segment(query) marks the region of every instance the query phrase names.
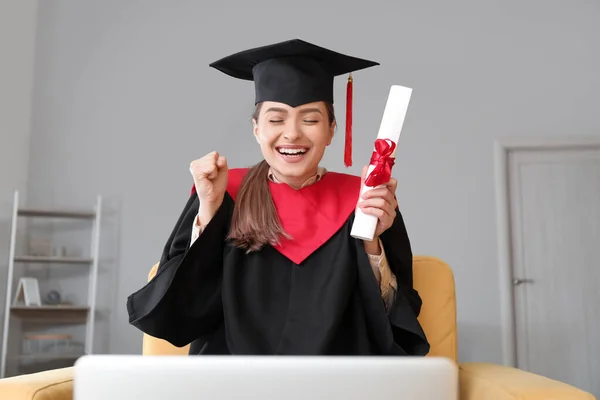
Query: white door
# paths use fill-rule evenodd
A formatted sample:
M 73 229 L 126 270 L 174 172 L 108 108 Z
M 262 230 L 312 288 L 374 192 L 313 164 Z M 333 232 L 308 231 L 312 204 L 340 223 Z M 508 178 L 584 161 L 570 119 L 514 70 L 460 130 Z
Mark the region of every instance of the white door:
M 590 148 L 511 150 L 508 157 L 508 196 L 511 256 L 514 308 L 516 363 L 519 368 L 565 382 L 590 392 L 600 398 L 600 146 Z

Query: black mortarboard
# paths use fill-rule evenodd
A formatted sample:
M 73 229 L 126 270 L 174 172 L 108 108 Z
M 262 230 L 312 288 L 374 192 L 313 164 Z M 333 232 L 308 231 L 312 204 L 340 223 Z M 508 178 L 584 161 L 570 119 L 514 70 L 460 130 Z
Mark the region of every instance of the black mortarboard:
M 293 107 L 312 102 L 319 101 L 334 102 L 333 93 L 334 89 L 333 82 L 336 76 L 378 65 L 377 62 L 362 59 L 346 55 L 317 46 L 299 39 L 295 39 L 242 51 L 213 62 L 210 66 L 217 69 L 226 74 L 239 79 L 255 81 L 255 102 L 270 101 L 285 103 Z M 347 166 L 351 165 L 352 84 L 351 76 L 348 83 L 346 126 L 346 141 L 345 162 Z

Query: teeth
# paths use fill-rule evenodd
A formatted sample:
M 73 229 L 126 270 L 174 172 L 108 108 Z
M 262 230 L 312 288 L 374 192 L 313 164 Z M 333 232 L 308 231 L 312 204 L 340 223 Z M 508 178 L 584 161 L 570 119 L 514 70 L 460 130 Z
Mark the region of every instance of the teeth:
M 295 149 L 281 148 L 277 150 L 282 154 L 294 155 L 298 155 L 306 153 L 306 150 L 304 149 Z

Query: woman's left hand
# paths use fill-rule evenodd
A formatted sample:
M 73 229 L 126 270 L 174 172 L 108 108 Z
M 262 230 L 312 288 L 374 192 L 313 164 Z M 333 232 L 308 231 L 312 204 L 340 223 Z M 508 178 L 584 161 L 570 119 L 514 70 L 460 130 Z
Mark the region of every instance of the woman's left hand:
M 378 218 L 374 241 L 384 232 L 391 227 L 396 216 L 396 209 L 398 205 L 395 195 L 397 184 L 396 178 L 391 178 L 389 182 L 376 188 L 367 191 L 359 200 L 358 206 L 363 213 L 375 216 Z M 364 166 L 362 174 L 362 185 L 364 185 L 368 166 Z

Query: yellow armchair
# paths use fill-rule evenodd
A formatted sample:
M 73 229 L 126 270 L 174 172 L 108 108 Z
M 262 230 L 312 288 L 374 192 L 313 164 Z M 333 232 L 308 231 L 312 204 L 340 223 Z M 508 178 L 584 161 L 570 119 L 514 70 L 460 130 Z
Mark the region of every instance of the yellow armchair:
M 567 384 L 513 368 L 486 363 L 460 363 L 460 400 L 467 400 L 580 400 L 595 400 L 594 396 Z M 432 346 L 428 356 L 439 356 L 446 357 L 457 362 L 457 333 L 454 277 L 449 266 L 439 259 L 425 256 L 415 256 L 413 268 L 414 272 L 414 285 L 423 299 L 423 306 L 419 319 Z M 0 380 L 0 399 L 23 400 L 72 400 L 72 386 L 73 372 L 72 367 L 8 378 Z M 143 335 L 143 355 L 188 355 L 188 346 L 178 348 L 163 340 Z M 150 271 L 148 279 L 152 279 L 158 267 L 156 264 Z

